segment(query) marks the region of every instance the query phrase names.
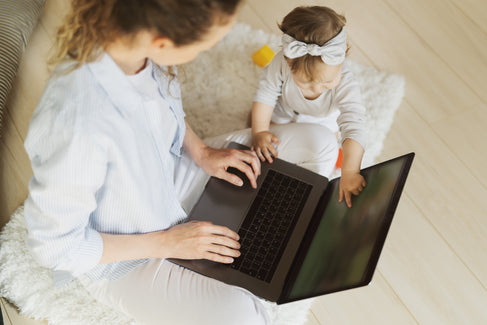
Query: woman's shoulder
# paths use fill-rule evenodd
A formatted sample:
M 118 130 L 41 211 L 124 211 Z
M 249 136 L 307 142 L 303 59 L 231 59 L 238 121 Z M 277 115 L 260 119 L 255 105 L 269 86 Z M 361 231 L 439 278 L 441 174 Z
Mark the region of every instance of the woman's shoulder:
M 54 102 L 68 102 L 74 99 L 82 98 L 84 93 L 87 89 L 86 85 L 82 85 L 84 80 L 86 79 L 86 72 L 83 66 L 76 68 L 72 62 L 62 62 L 56 66 L 50 76 L 45 86 L 39 102 L 38 107 Z
M 46 96 L 55 96 L 61 99 L 66 97 L 69 98 L 79 99 L 85 97 L 86 93 L 96 88 L 96 82 L 88 68 L 88 64 L 84 64 L 78 67 L 77 68 L 75 62 L 69 61 L 64 61 L 57 65 L 54 70 L 49 79 L 44 92 Z M 58 96 L 60 95 L 66 95 L 64 96 Z
M 85 129 L 92 128 L 96 123 L 99 108 L 103 103 L 103 96 L 100 96 L 94 81 L 87 70 L 85 66 L 74 69 L 70 63 L 61 63 L 54 70 L 46 85 L 36 108 L 31 119 L 29 130 L 33 129 L 49 133 L 75 131 L 81 127 Z
M 39 106 L 47 106 L 51 109 L 64 110 L 83 109 L 84 111 L 88 110 L 103 98 L 103 93 L 93 75 L 88 68 L 88 64 L 84 64 L 79 67 L 75 67 L 74 63 L 68 61 L 58 64 L 50 77 L 42 94 Z

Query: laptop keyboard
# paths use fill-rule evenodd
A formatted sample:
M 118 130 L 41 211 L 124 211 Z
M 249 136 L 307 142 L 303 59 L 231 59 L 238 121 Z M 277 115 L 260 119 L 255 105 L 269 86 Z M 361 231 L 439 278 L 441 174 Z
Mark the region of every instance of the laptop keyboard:
M 238 233 L 240 237 L 241 246 L 240 251 L 241 255 L 232 263 L 231 267 L 249 275 L 265 281 L 270 282 L 297 220 L 310 193 L 312 186 L 289 176 L 270 170 L 267 175 Z

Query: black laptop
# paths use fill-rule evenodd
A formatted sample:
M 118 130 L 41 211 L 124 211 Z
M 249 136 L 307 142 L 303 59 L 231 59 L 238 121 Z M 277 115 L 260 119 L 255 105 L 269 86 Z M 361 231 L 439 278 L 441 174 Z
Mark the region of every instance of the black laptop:
M 253 189 L 245 175 L 235 169 L 231 170 L 245 181 L 240 188 L 217 178 L 210 178 L 199 200 L 189 215 L 188 219 L 206 221 L 225 226 L 237 232 L 240 236 L 241 254 L 232 264 L 222 264 L 206 260 L 189 260 L 171 259 L 171 261 L 202 274 L 232 285 L 240 286 L 265 299 L 280 304 L 367 285 L 371 280 L 415 154 L 410 153 L 361 170 L 367 184 L 360 195 L 352 198 L 352 207 L 348 208 L 344 202 L 338 203 L 339 178 L 330 181 L 326 178 L 308 170 L 280 159 L 275 159 L 272 164 L 263 163 L 257 189 Z M 249 148 L 232 142 L 231 147 L 241 149 Z

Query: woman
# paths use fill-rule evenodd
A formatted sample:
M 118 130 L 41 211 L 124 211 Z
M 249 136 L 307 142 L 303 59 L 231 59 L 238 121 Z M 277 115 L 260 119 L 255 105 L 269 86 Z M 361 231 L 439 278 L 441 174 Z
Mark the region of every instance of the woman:
M 53 269 L 54 283 L 59 286 L 77 277 L 96 299 L 126 314 L 142 324 L 262 324 L 270 323 L 263 307 L 256 297 L 244 289 L 227 285 L 172 264 L 165 258 L 206 259 L 229 264 L 239 255 L 238 234 L 227 228 L 203 222 L 180 223 L 196 200 L 209 174 L 240 186 L 243 180 L 225 170 L 233 166 L 243 171 L 255 188 L 260 170 L 260 162 L 253 152 L 222 149 L 232 139 L 249 145 L 251 131 L 247 130 L 212 139 L 212 148 L 199 139 L 184 120 L 179 86 L 173 66 L 190 61 L 201 52 L 210 48 L 229 31 L 234 22 L 240 0 L 75 0 L 64 24 L 58 32 L 56 61 L 58 65 L 47 85 L 32 118 L 25 144 L 34 171 L 25 205 L 25 214 L 28 230 L 26 242 L 36 260 L 42 265 Z M 288 159 L 311 167 L 321 161 L 329 148 L 313 141 L 314 130 L 298 128 L 281 136 L 284 142 L 288 139 L 290 145 L 281 145 L 281 157 L 286 158 L 286 148 L 299 148 L 289 151 Z

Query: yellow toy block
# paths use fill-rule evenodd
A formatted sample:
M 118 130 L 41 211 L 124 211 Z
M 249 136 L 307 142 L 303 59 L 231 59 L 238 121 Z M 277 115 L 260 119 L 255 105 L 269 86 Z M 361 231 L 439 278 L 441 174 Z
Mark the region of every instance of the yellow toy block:
M 252 58 L 255 63 L 261 67 L 265 67 L 268 63 L 269 64 L 275 55 L 275 54 L 271 48 L 266 44 L 252 55 Z

